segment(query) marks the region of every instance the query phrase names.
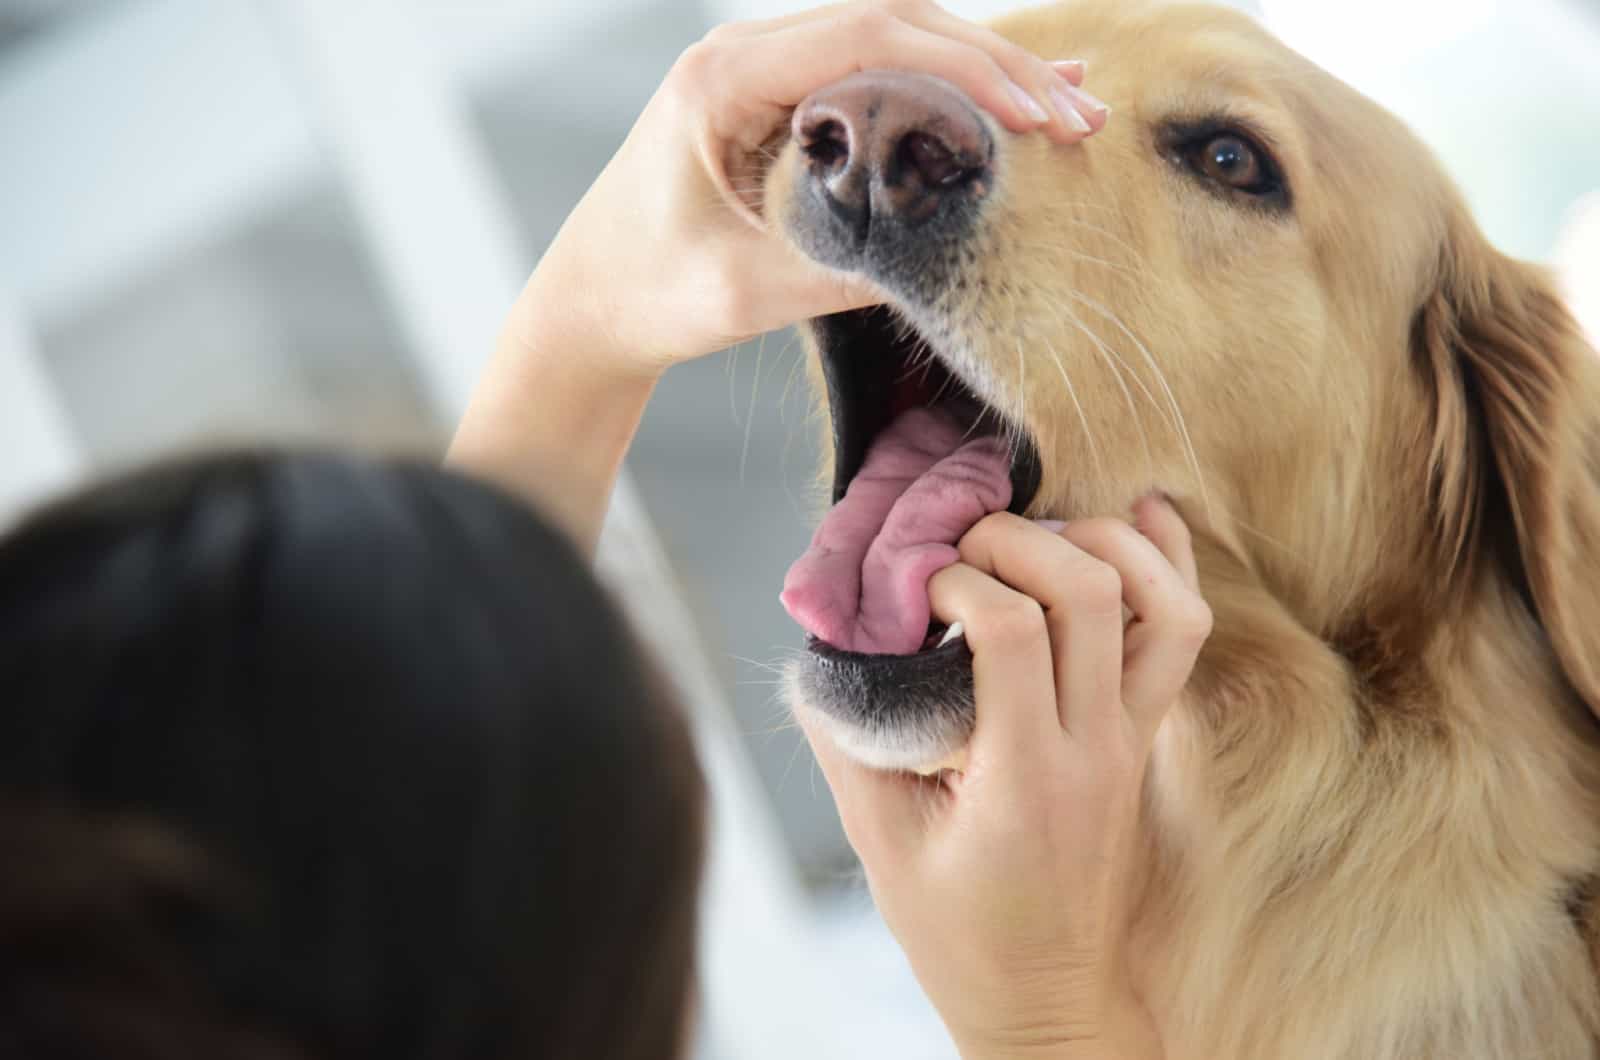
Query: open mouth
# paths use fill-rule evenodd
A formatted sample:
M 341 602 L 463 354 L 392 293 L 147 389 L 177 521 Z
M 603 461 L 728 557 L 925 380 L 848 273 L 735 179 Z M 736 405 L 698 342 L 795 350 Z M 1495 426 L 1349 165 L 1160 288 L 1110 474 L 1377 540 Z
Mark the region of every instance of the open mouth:
M 909 655 L 944 664 L 968 656 L 958 628 L 947 628 L 932 615 L 926 588 L 929 577 L 958 560 L 957 542 L 983 517 L 1005 509 L 1021 515 L 1038 491 L 1042 471 L 1037 448 L 1026 432 L 984 401 L 927 343 L 887 308 L 877 307 L 814 320 L 829 397 L 835 447 L 833 506 L 816 531 L 810 547 L 790 569 L 783 592 L 784 606 L 805 630 L 812 653 L 835 663 L 883 664 L 897 656 L 902 671 Z

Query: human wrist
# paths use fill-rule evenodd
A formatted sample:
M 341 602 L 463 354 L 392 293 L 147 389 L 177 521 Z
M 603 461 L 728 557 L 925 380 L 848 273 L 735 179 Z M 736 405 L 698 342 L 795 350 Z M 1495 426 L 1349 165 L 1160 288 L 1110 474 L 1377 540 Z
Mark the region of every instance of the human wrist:
M 1047 1034 L 1007 1035 L 986 1034 L 957 1037 L 958 1052 L 963 1060 L 1114 1060 L 1124 1060 L 1111 1043 L 1100 1037 L 1064 1037 Z
M 496 360 L 515 362 L 515 366 L 543 378 L 553 371 L 564 380 L 598 390 L 651 390 L 667 366 L 666 361 L 628 339 L 617 324 L 630 313 L 612 307 L 601 280 L 571 255 L 561 254 L 560 239 L 527 282 L 506 321 L 500 337 Z
M 1108 999 L 1103 1008 L 1104 1018 L 1094 1023 L 1052 1025 L 1042 1021 L 1031 1026 L 955 1035 L 961 1057 L 965 1060 L 1162 1060 L 1164 1051 L 1160 1036 L 1142 1003 L 1133 994 Z
M 451 444 L 447 463 L 499 483 L 533 502 L 565 528 L 587 554 L 595 549 L 613 485 L 649 399 L 665 365 L 637 356 L 620 342 L 598 308 L 601 298 L 577 285 L 562 263 L 545 261 L 529 281 L 504 324 L 494 352 Z
M 962 1060 L 1160 1060 L 1161 1053 L 1138 1044 L 1096 1038 L 1092 1039 L 1077 1039 L 1027 1044 L 1013 1041 L 1005 1043 L 989 1042 L 981 1044 L 957 1046 Z

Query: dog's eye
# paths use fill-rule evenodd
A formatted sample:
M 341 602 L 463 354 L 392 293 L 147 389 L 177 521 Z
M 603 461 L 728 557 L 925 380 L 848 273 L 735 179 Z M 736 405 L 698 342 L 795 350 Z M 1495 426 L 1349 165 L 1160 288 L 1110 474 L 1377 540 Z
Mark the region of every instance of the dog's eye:
M 1237 136 L 1223 135 L 1210 140 L 1199 149 L 1193 161 L 1197 169 L 1210 178 L 1239 190 L 1249 192 L 1257 191 L 1262 187 L 1265 168 L 1259 155 L 1249 143 Z
M 1285 187 L 1281 172 L 1271 155 L 1251 137 L 1234 129 L 1213 127 L 1208 129 L 1185 130 L 1170 141 L 1173 159 L 1195 174 L 1224 190 L 1279 204 L 1285 200 Z

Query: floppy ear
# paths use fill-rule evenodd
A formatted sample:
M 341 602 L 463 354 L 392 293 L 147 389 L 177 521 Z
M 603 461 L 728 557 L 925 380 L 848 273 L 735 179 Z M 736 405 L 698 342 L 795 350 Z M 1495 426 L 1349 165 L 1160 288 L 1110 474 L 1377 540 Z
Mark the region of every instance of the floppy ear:
M 1414 348 L 1434 389 L 1433 498 L 1446 553 L 1458 569 L 1469 552 L 1498 551 L 1527 596 L 1570 683 L 1591 710 L 1600 715 L 1600 389 L 1600 355 L 1586 342 L 1544 270 L 1507 258 L 1491 248 L 1470 221 L 1458 217 L 1442 254 L 1436 288 L 1415 319 Z

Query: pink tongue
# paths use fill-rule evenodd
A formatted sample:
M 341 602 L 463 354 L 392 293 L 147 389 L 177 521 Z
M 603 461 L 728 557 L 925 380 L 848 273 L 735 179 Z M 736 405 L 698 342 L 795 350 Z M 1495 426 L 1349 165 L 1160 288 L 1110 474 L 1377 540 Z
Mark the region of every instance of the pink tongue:
M 1005 509 L 1011 501 L 1010 455 L 1001 441 L 990 436 L 963 442 L 964 432 L 953 418 L 934 409 L 918 408 L 905 412 L 876 439 L 846 493 L 819 525 L 809 548 L 788 571 L 781 600 L 791 616 L 809 633 L 835 648 L 862 653 L 909 654 L 918 651 L 926 638 L 930 612 L 926 585 L 931 575 L 959 560 L 955 543 L 984 516 Z

